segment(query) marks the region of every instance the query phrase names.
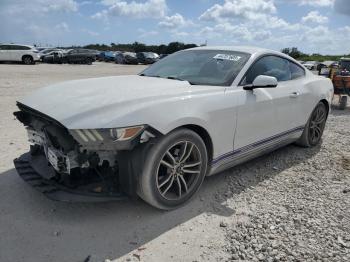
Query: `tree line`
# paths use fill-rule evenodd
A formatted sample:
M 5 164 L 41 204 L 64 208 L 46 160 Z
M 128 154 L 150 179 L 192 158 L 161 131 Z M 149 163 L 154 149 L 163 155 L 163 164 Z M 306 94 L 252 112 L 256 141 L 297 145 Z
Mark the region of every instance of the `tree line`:
M 292 57 L 297 60 L 308 61 L 316 61 L 320 62 L 329 61 L 339 61 L 341 57 L 350 57 L 350 53 L 349 55 L 343 54 L 345 55 L 323 55 L 316 53 L 312 54 L 308 54 L 301 52 L 297 47 L 294 47 L 290 48 L 284 48 L 280 51 Z
M 153 45 L 147 45 L 143 43 L 137 42 L 129 44 L 111 43 L 110 45 L 102 44 L 91 44 L 83 46 L 78 46 L 64 47 L 67 48 L 83 48 L 92 49 L 100 51 L 119 51 L 142 52 L 154 52 L 160 54 L 171 54 L 178 51 L 190 48 L 198 47 L 196 44 L 187 44 L 180 42 L 170 42 L 169 44 Z M 287 48 L 282 48 L 281 52 L 286 54 L 298 60 L 307 61 L 317 61 L 321 62 L 329 60 L 330 61 L 338 61 L 342 57 L 350 56 L 345 54 L 343 55 L 322 55 L 317 53 L 309 54 L 304 53 L 296 47 Z
M 111 43 L 110 45 L 102 44 L 91 44 L 83 46 L 73 46 L 68 48 L 81 48 L 92 49 L 102 51 L 119 51 L 142 52 L 154 52 L 160 54 L 171 54 L 178 51 L 190 48 L 197 47 L 197 45 L 195 44 L 187 44 L 180 42 L 172 42 L 166 45 L 165 44 L 157 45 L 147 45 L 143 43 L 137 42 L 135 42 L 131 44 L 121 44 Z

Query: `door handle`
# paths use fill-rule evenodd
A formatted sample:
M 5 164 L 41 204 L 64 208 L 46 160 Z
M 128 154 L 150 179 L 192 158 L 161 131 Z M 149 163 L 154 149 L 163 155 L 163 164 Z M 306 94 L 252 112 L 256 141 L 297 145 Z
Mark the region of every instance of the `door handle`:
M 301 94 L 298 92 L 293 92 L 289 95 L 290 97 L 291 98 L 296 98 Z

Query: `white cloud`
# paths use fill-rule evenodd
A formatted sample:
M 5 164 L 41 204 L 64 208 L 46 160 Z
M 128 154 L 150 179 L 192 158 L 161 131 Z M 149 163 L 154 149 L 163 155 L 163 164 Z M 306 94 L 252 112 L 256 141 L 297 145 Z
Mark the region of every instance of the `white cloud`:
M 145 38 L 158 35 L 159 33 L 158 31 L 152 30 L 148 31 L 150 30 L 144 30 L 146 29 L 139 28 L 138 31 L 140 33 L 139 38 Z
M 302 17 L 301 21 L 304 23 L 309 23 L 324 24 L 328 22 L 329 21 L 328 17 L 324 16 L 323 16 L 317 11 L 310 11 L 306 16 Z
M 70 32 L 70 30 L 68 24 L 66 22 L 62 22 L 58 24 L 55 26 L 55 30 L 56 29 L 60 31 L 66 32 Z
M 335 0 L 296 0 L 300 2 L 299 4 L 302 5 L 308 5 L 316 7 L 322 7 L 333 6 Z
M 331 30 L 327 25 L 330 19 L 319 11 L 311 11 L 300 20 L 300 23 L 291 23 L 278 16 L 274 3 L 278 7 L 282 2 L 287 3 L 287 0 L 274 0 L 246 1 L 250 6 L 241 5 L 240 9 L 231 4 L 241 2 L 241 0 L 227 0 L 221 5 L 217 4 L 208 9 L 200 16 L 201 24 L 201 30 L 194 34 L 198 42 L 202 42 L 207 39 L 213 44 L 246 45 L 252 45 L 265 47 L 279 50 L 285 47 L 292 46 L 296 46 L 303 51 L 313 53 L 348 53 L 350 50 L 342 44 L 350 38 L 350 27 L 335 28 Z M 288 3 L 329 8 L 326 10 L 332 10 L 333 4 L 336 9 L 338 1 L 350 8 L 350 0 L 321 0 L 317 1 L 307 0 L 288 0 Z M 342 7 L 343 13 L 349 13 L 346 7 Z M 271 8 L 262 8 L 262 6 L 268 7 L 271 4 Z
M 13 15 L 18 15 L 24 13 L 24 14 L 28 13 L 37 15 L 44 14 L 52 12 L 74 12 L 78 11 L 78 3 L 73 0 L 40 0 L 24 1 L 14 0 L 9 4 L 3 8 L 2 12 L 6 14 Z
M 85 29 L 83 29 L 82 32 L 87 33 L 89 35 L 94 37 L 99 36 L 99 33 L 91 30 Z
M 221 39 L 226 39 L 230 41 L 234 41 L 235 43 L 244 42 L 262 41 L 266 40 L 272 36 L 272 33 L 268 30 L 262 29 L 250 28 L 242 24 L 238 25 L 233 25 L 227 22 L 225 23 L 216 24 L 216 25 L 212 27 L 205 27 L 199 32 L 198 36 L 203 36 L 210 39 L 217 39 L 218 37 Z
M 276 12 L 276 8 L 274 4 L 273 0 L 225 0 L 224 5 L 216 4 L 207 10 L 200 16 L 199 20 L 214 21 L 227 20 L 231 19 L 244 18 L 252 18 L 258 13 L 264 13 L 271 14 Z
M 304 5 L 315 7 L 322 7 L 326 8 L 333 7 L 336 12 L 347 15 L 350 15 L 350 1 L 348 0 L 276 0 L 274 1 L 279 1 L 287 3 L 295 3 L 302 6 L 306 6 Z
M 133 1 L 132 2 L 128 2 L 120 0 L 108 0 L 102 2 L 109 8 L 96 13 L 91 17 L 99 19 L 104 18 L 111 16 L 118 17 L 143 18 L 160 18 L 165 16 L 168 9 L 167 5 L 165 0 L 148 0 L 142 3 Z
M 186 37 L 190 35 L 188 32 L 176 32 L 175 35 L 179 37 Z
M 78 10 L 78 5 L 76 1 L 72 0 L 50 0 L 42 1 L 44 0 L 39 1 L 43 9 L 46 9 L 46 11 L 59 11 L 70 12 L 74 12 Z
M 159 26 L 164 28 L 171 29 L 179 28 L 187 26 L 193 25 L 193 22 L 189 20 L 186 20 L 181 14 L 177 13 L 171 16 L 165 16 L 162 21 L 158 23 Z
M 311 49 L 313 50 L 313 53 L 320 53 L 319 49 L 323 48 L 327 48 L 328 44 L 330 46 L 334 45 L 335 46 L 337 44 L 335 40 L 337 36 L 336 37 L 335 32 L 330 31 L 328 27 L 324 26 L 319 26 L 315 27 L 310 27 L 305 29 L 301 36 L 301 41 Z

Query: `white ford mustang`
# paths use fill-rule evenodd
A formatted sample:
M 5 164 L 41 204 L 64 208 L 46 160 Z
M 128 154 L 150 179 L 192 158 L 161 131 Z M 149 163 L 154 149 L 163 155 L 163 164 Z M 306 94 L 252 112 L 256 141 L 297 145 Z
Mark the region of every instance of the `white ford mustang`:
M 68 201 L 104 201 L 108 199 L 119 199 L 125 196 L 139 196 L 151 205 L 161 209 L 173 209 L 188 201 L 199 189 L 205 176 L 215 174 L 243 162 L 293 142 L 305 147 L 315 146 L 320 142 L 329 111 L 333 89 L 331 80 L 314 75 L 293 59 L 281 53 L 264 49 L 244 47 L 201 47 L 178 52 L 161 60 L 137 75 L 109 77 L 74 81 L 53 85 L 39 90 L 18 102 L 19 111 L 13 114 L 27 127 L 31 150 L 14 161 L 16 167 L 22 178 L 51 198 Z

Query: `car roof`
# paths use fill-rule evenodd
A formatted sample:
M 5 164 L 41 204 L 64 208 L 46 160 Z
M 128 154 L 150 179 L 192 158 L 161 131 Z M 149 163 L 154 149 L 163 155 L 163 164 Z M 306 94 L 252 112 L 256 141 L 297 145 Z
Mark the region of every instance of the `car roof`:
M 12 46 L 10 45 L 15 46 L 23 46 L 31 48 L 33 48 L 35 47 L 30 45 L 16 44 L 9 44 L 4 43 L 0 44 L 1 45 L 8 45 Z
M 280 56 L 290 60 L 298 64 L 300 64 L 298 61 L 291 57 L 290 56 L 278 51 L 258 47 L 250 46 L 200 46 L 202 47 L 197 47 L 186 50 L 203 50 L 232 51 L 240 52 L 250 54 L 255 57 L 266 54 L 271 54 Z
M 230 51 L 234 51 L 247 53 L 251 54 L 260 53 L 276 53 L 281 54 L 281 52 L 279 52 L 272 50 L 251 46 L 203 46 L 199 47 L 191 48 L 191 50 L 215 50 Z

